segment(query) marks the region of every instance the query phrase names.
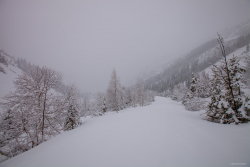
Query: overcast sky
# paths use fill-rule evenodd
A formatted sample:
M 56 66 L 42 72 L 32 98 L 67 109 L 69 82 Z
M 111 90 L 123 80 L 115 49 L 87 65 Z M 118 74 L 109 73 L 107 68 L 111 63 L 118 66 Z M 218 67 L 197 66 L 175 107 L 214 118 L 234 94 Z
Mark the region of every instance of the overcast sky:
M 121 79 L 122 84 L 126 84 L 133 79 L 139 74 L 148 68 L 150 64 L 162 58 L 172 57 L 176 55 L 182 54 L 200 45 L 215 36 L 217 32 L 229 27 L 240 23 L 250 18 L 250 2 L 243 0 L 129 0 L 0 0 L 0 49 L 4 49 L 5 52 L 16 57 L 24 58 L 33 63 L 41 66 L 45 65 L 62 72 L 66 83 L 75 83 L 82 91 L 89 92 L 105 91 L 109 81 L 112 69 L 115 68 Z

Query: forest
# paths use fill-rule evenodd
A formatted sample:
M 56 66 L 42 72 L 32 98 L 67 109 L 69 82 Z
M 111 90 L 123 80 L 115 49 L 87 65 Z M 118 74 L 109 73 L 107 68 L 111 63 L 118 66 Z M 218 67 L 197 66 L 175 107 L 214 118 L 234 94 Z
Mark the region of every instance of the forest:
M 81 119 L 79 118 L 88 116 L 95 117 L 105 115 L 106 112 L 116 112 L 116 113 L 129 107 L 145 106 L 154 101 L 155 92 L 151 91 L 145 91 L 141 78 L 140 80 L 139 78 L 136 85 L 133 89 L 122 86 L 115 69 L 113 69 L 106 92 L 99 92 L 91 96 L 87 93 L 82 93 L 74 84 L 66 85 L 63 82 L 63 74 L 45 66 L 41 67 L 29 63 L 24 59 L 18 59 L 15 61 L 14 57 L 9 57 L 12 63 L 24 71 L 14 81 L 15 91 L 11 92 L 4 97 L 4 102 L 0 103 L 1 107 L 3 107 L 4 111 L 0 116 L 0 129 L 1 133 L 0 142 L 0 154 L 9 157 L 13 157 L 34 147 L 48 140 L 64 131 L 68 131 L 76 128 L 82 124 Z M 8 64 L 8 58 L 2 54 L 1 57 Z

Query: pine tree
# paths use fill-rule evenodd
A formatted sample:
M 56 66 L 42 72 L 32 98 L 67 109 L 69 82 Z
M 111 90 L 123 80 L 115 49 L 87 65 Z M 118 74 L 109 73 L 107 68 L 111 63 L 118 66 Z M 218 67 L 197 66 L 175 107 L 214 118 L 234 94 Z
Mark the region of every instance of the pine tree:
M 211 97 L 211 101 L 208 106 L 207 112 L 207 116 L 212 120 L 216 119 L 225 124 L 235 122 L 236 124 L 245 122 L 249 119 L 246 115 L 244 108 L 242 108 L 243 100 L 242 93 L 240 89 L 242 78 L 242 73 L 246 71 L 240 67 L 238 58 L 234 56 L 232 59 L 227 60 L 227 53 L 228 49 L 225 48 L 223 38 L 219 35 L 218 39 L 219 47 L 221 54 L 221 60 L 219 65 L 213 65 L 212 71 L 213 73 L 213 77 L 211 81 L 213 89 L 213 96 Z
M 198 80 L 197 76 L 193 73 L 191 75 L 191 82 L 189 83 L 191 83 L 190 87 L 191 95 L 190 93 L 190 98 L 195 97 L 196 96 L 197 88 L 197 80 Z
M 103 104 L 102 109 L 104 115 L 107 111 L 106 102 L 106 98 L 104 96 L 103 100 Z
M 244 78 L 246 83 L 249 89 L 250 87 L 250 55 L 248 54 L 246 54 L 244 58 L 245 58 L 245 63 L 246 63 L 244 67 L 246 69 L 246 73 L 244 74 Z
M 200 100 L 200 94 L 201 90 L 200 83 L 200 75 L 194 74 L 192 72 L 191 78 L 190 89 L 187 93 L 187 95 L 183 98 L 182 103 L 182 104 L 186 106 L 184 107 L 188 110 L 193 111 L 198 111 L 203 108 L 202 102 Z
M 64 125 L 64 131 L 66 131 L 74 129 L 80 125 L 81 123 L 80 117 L 80 113 L 73 104 L 71 104 L 68 109 L 68 111 Z

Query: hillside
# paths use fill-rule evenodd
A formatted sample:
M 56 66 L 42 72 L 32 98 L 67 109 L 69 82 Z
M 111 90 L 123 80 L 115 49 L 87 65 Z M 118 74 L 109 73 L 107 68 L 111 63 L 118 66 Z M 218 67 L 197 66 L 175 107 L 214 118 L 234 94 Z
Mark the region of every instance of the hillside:
M 216 63 L 219 59 L 215 56 L 219 54 L 217 49 L 218 45 L 216 38 L 199 46 L 188 53 L 184 56 L 181 57 L 176 60 L 165 66 L 162 66 L 151 71 L 146 73 L 148 75 L 144 75 L 145 85 L 146 89 L 156 91 L 160 93 L 166 90 L 171 90 L 175 85 L 186 82 L 186 86 L 190 87 L 190 77 L 192 73 L 198 73 L 207 68 L 212 64 Z M 228 54 L 232 53 L 238 49 L 246 46 L 250 41 L 250 34 L 249 36 L 250 28 L 250 20 L 241 24 L 223 31 L 219 33 L 221 33 L 224 39 L 225 44 L 229 49 Z
M 0 69 L 1 67 L 2 71 L 0 71 L 0 102 L 4 102 L 3 101 L 2 97 L 4 96 L 11 91 L 15 91 L 13 82 L 16 77 L 23 72 L 22 71 L 20 68 L 18 68 L 15 60 L 14 57 L 12 57 L 6 54 L 4 51 L 0 50 L 0 59 L 3 61 L 0 61 Z M 0 106 L 0 112 L 2 112 L 2 108 Z
M 213 123 L 203 120 L 201 115 L 205 111 L 195 112 L 189 112 L 179 103 L 163 97 L 156 97 L 156 101 L 150 106 L 135 108 L 130 108 L 119 112 L 118 114 L 114 113 L 109 113 L 104 116 L 85 120 L 82 126 L 72 131 L 65 132 L 38 146 L 22 154 L 8 160 L 0 164 L 0 166 L 5 167 L 11 166 L 20 167 L 49 166 L 57 167 L 70 166 L 107 166 L 111 167 L 126 166 L 144 166 L 142 167 L 151 166 L 215 166 L 230 166 L 230 163 L 244 163 L 247 167 L 250 163 L 249 157 L 250 155 L 250 145 L 248 144 L 250 139 L 250 124 L 234 125 L 226 125 Z

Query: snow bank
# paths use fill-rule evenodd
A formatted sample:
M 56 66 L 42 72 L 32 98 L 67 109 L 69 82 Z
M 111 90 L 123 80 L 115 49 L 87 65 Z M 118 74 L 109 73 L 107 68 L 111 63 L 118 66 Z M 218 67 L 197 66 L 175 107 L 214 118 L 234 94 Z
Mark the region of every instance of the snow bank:
M 245 163 L 245 166 L 250 166 L 250 124 L 234 125 L 226 125 L 213 123 L 203 120 L 200 114 L 205 111 L 195 112 L 190 112 L 185 110 L 183 106 L 179 103 L 163 97 L 156 97 L 156 101 L 152 105 L 144 107 L 132 108 L 115 113 L 108 113 L 104 116 L 94 118 L 85 120 L 82 126 L 72 131 L 65 132 L 38 146 L 22 154 L 8 160 L 0 164 L 3 167 L 11 166 L 20 167 L 30 167 L 45 166 L 62 167 L 66 166 L 107 167 L 134 167 L 186 166 L 198 167 L 233 166 L 229 163 Z

